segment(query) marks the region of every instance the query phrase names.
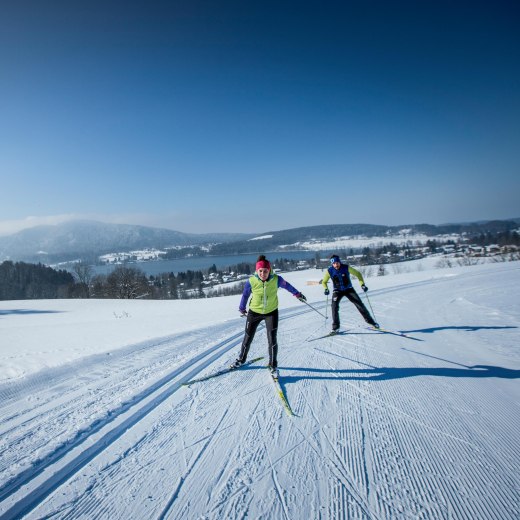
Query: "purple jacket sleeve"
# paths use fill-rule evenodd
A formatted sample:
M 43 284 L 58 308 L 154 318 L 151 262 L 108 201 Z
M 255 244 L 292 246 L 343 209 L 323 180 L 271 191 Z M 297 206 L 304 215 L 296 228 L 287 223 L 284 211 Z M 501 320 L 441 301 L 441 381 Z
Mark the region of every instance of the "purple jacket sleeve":
M 289 283 L 285 280 L 279 275 L 278 276 L 278 285 L 279 289 L 281 287 L 285 289 L 295 296 L 300 293 L 300 292 Z
M 242 311 L 241 312 L 246 310 L 247 301 L 249 297 L 251 294 L 252 289 L 249 280 L 248 280 L 245 285 L 243 291 L 241 299 L 239 306 L 239 311 Z

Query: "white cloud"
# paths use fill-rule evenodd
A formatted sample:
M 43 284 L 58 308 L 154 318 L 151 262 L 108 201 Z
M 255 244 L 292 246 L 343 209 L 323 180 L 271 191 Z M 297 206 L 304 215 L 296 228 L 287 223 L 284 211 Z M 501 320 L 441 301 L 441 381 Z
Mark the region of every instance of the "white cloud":
M 107 223 L 137 225 L 162 228 L 189 233 L 234 232 L 251 232 L 246 225 L 237 225 L 236 217 L 222 216 L 218 214 L 212 215 L 199 215 L 195 212 L 179 212 L 171 211 L 163 214 L 145 213 L 127 213 L 115 214 L 103 213 L 46 215 L 48 216 L 29 216 L 22 219 L 0 221 L 0 236 L 10 235 L 25 229 L 43 225 L 54 225 L 73 220 L 92 220 Z
M 4 236 L 13 234 L 25 229 L 43 225 L 55 225 L 74 220 L 90 220 L 108 223 L 138 225 L 163 228 L 186 232 L 199 232 L 188 229 L 184 229 L 185 225 L 189 227 L 189 216 L 171 212 L 168 214 L 132 213 L 118 214 L 98 213 L 80 214 L 67 214 L 40 216 L 30 216 L 20 219 L 6 220 L 0 221 L 0 236 Z
M 13 220 L 8 220 L 0 221 L 0 236 L 9 235 L 25 229 L 43 225 L 54 225 L 79 218 L 82 218 L 77 215 L 71 214 L 66 214 L 62 215 L 40 216 L 29 216 L 23 219 Z

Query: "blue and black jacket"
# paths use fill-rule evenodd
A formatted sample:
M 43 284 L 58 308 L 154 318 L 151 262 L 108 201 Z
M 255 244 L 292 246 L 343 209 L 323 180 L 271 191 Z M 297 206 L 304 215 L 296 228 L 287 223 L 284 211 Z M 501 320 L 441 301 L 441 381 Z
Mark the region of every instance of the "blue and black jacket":
M 326 290 L 329 279 L 332 280 L 334 291 L 345 291 L 353 287 L 350 276 L 353 275 L 357 277 L 361 285 L 364 285 L 364 280 L 362 274 L 357 270 L 347 264 L 340 264 L 339 269 L 335 269 L 332 265 L 327 270 L 321 283 Z

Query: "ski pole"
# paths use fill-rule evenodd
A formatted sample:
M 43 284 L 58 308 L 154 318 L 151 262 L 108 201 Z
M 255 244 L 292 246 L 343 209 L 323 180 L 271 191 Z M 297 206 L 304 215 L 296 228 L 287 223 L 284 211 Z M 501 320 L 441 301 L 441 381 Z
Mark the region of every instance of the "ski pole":
M 373 310 L 370 300 L 367 293 L 365 291 L 365 296 L 370 307 L 374 321 L 376 321 L 377 322 L 374 311 Z
M 327 293 L 326 298 L 326 305 L 325 320 L 329 319 L 328 318 L 328 304 L 329 296 Z
M 326 319 L 327 319 L 327 316 L 326 316 L 306 301 L 304 300 L 299 300 L 302 301 L 307 305 L 316 312 L 322 316 Z

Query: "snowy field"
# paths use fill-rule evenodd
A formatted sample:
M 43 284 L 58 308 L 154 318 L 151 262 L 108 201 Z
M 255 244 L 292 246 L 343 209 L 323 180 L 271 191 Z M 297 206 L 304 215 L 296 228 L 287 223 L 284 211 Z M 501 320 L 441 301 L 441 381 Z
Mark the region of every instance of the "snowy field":
M 516 519 L 520 518 L 520 264 L 516 262 L 439 269 L 425 261 L 402 267 L 401 273 L 366 279 L 376 319 L 389 330 L 404 332 L 408 337 L 369 330 L 350 302 L 341 303 L 342 335 L 319 339 L 330 329 L 330 322 L 282 290 L 279 336 L 280 383 L 296 416 L 287 416 L 262 360 L 238 371 L 187 387 L 182 383 L 226 366 L 237 356 L 245 322 L 237 314 L 239 296 L 185 301 L 57 300 L 0 302 L 0 518 L 55 519 L 382 519 Z M 329 314 L 321 288 L 306 282 L 320 280 L 322 272 L 311 270 L 284 275 L 320 312 Z M 251 348 L 251 357 L 266 355 L 266 335 L 260 330 Z
M 361 236 L 353 236 L 340 237 L 326 241 L 316 240 L 300 242 L 286 246 L 288 248 L 293 248 L 297 247 L 314 251 L 320 250 L 325 251 L 343 249 L 357 249 L 367 247 L 374 248 L 392 244 L 398 245 L 409 244 L 417 246 L 427 244 L 425 243 L 433 237 L 420 233 L 415 234 L 408 232 L 411 230 L 403 230 L 402 233 L 393 235 L 369 237 Z M 456 234 L 450 235 L 437 235 L 434 237 L 437 242 L 442 243 L 451 240 L 460 240 L 461 236 Z

